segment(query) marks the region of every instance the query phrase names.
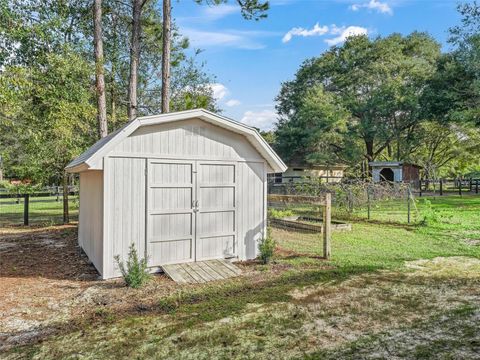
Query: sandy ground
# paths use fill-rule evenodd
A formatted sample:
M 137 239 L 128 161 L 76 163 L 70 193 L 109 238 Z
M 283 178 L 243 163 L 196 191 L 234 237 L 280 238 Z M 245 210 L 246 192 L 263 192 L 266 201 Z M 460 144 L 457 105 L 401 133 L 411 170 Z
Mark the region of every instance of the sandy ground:
M 408 345 L 432 330 L 402 331 L 402 326 L 412 327 L 416 323 L 436 313 L 446 313 L 466 304 L 480 306 L 480 260 L 462 257 L 452 257 L 407 262 L 407 271 L 399 273 L 387 271 L 354 276 L 340 284 L 322 284 L 295 290 L 290 293 L 292 301 L 274 306 L 270 305 L 248 311 L 242 316 L 218 321 L 204 327 L 200 334 L 187 334 L 187 338 L 218 332 L 242 334 L 249 338 L 252 321 L 271 329 L 271 344 L 280 347 L 290 344 L 292 349 L 301 349 L 296 332 L 290 334 L 290 324 L 300 321 L 299 330 L 303 335 L 305 349 L 327 349 L 353 341 L 366 333 L 378 333 L 395 329 L 383 335 L 386 342 L 396 338 Z M 158 299 L 183 287 L 187 290 L 195 285 L 178 285 L 164 275 L 156 275 L 142 290 L 127 289 L 121 280 L 103 281 L 76 244 L 76 226 L 57 226 L 37 229 L 0 228 L 0 351 L 46 338 L 68 324 L 72 326 L 97 316 L 104 317 L 109 313 L 144 313 L 158 308 Z M 267 276 L 275 276 L 285 271 L 285 264 L 271 267 L 267 274 L 246 263 L 241 266 L 249 282 L 264 281 Z M 369 353 L 384 356 L 381 339 L 370 348 Z M 479 314 L 475 311 L 468 320 L 477 328 Z M 446 331 L 438 336 L 441 340 L 449 335 Z M 294 356 L 299 354 L 292 350 L 284 355 Z M 289 252 L 279 251 L 284 258 L 290 256 Z M 286 328 L 275 329 L 285 322 Z M 165 350 L 170 345 L 165 339 Z M 273 337 L 277 332 L 285 335 Z

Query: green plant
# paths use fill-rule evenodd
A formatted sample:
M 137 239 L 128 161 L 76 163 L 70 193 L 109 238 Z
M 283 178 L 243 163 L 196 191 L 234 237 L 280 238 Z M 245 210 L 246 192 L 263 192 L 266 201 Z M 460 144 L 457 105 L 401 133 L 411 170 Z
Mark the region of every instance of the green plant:
M 260 259 L 261 259 L 264 264 L 268 264 L 273 256 L 276 246 L 276 242 L 273 238 L 271 234 L 271 229 L 267 227 L 267 236 L 262 239 L 259 244 Z
M 439 216 L 438 212 L 434 209 L 433 209 L 431 201 L 428 199 L 424 199 L 423 201 L 423 205 L 422 214 L 423 216 L 420 222 L 421 225 L 427 226 L 436 223 L 438 223 L 440 219 Z
M 133 288 L 138 288 L 145 284 L 151 277 L 150 273 L 148 272 L 146 259 L 139 259 L 137 251 L 134 244 L 132 243 L 129 248 L 128 258 L 126 264 L 121 260 L 119 255 L 116 255 L 114 258 L 121 272 L 123 278 L 127 286 Z
M 270 218 L 281 219 L 287 217 L 293 216 L 294 215 L 293 211 L 289 210 L 280 210 L 272 208 L 268 210 L 268 214 Z

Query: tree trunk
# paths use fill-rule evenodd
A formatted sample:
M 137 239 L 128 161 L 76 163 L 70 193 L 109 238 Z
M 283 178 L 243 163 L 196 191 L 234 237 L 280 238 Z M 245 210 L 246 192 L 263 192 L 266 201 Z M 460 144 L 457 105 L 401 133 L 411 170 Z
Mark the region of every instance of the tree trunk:
M 366 156 L 368 161 L 373 161 L 374 159 L 374 141 L 369 139 L 365 139 L 366 151 Z
M 163 0 L 163 38 L 162 61 L 162 90 L 161 95 L 162 113 L 169 113 L 170 89 L 170 68 L 171 46 L 171 0 Z
M 112 37 L 113 35 L 112 44 L 112 52 L 111 71 L 111 75 L 110 79 L 111 83 L 110 87 L 111 115 L 111 121 L 114 125 L 116 121 L 116 99 L 115 78 L 118 61 L 118 49 L 117 26 L 117 16 L 113 10 L 111 16 L 112 26 Z
M 104 69 L 103 38 L 102 40 L 102 0 L 94 0 L 94 6 L 93 10 L 94 20 L 94 44 L 95 60 L 96 72 L 95 70 L 96 78 L 97 110 L 98 128 L 98 134 L 100 138 L 107 136 L 108 131 L 107 127 L 106 104 Z
M 128 117 L 130 121 L 137 117 L 137 94 L 138 72 L 140 52 L 141 17 L 141 13 L 143 4 L 143 0 L 133 0 L 132 27 L 132 32 L 130 50 L 130 73 L 129 78 L 128 101 Z
M 63 178 L 63 222 L 64 224 L 68 224 L 70 222 L 69 217 L 69 209 L 68 198 L 69 194 L 68 189 L 68 174 L 64 171 Z

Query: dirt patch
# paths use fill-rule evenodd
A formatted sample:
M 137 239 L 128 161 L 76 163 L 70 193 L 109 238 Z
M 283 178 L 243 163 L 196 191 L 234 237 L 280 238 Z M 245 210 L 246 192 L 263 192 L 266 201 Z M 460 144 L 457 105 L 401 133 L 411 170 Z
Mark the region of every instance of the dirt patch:
M 158 311 L 158 300 L 176 291 L 187 291 L 197 285 L 178 285 L 163 274 L 156 274 L 148 284 L 140 289 L 130 289 L 125 287 L 121 279 L 104 281 L 99 279 L 99 275 L 86 256 L 77 245 L 77 226 L 53 226 L 45 228 L 0 228 L 0 349 L 6 349 L 14 345 L 26 344 L 43 338 L 53 333 L 61 332 L 64 326 L 81 327 L 81 322 L 97 320 L 102 321 L 111 316 L 120 317 L 129 314 L 142 314 L 152 311 Z M 250 277 L 253 282 L 264 281 L 266 276 L 274 276 L 288 269 L 289 265 L 275 263 L 265 266 L 256 261 L 238 262 L 244 277 Z

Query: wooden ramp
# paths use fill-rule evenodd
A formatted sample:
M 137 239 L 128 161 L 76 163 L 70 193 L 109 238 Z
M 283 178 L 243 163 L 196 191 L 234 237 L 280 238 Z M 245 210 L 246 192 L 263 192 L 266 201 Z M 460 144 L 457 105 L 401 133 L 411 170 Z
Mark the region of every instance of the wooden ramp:
M 213 260 L 175 264 L 163 265 L 162 268 L 166 274 L 178 283 L 203 283 L 217 280 L 221 280 L 238 276 L 241 274 L 241 270 L 228 261 L 226 260 L 220 259 L 218 260 Z

